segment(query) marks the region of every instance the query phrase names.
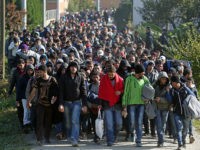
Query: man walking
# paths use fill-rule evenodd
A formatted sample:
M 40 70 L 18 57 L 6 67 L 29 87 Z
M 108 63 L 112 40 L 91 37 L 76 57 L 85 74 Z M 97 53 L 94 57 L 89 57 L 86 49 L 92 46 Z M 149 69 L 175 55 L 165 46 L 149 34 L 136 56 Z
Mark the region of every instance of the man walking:
M 58 84 L 55 78 L 47 74 L 47 67 L 44 65 L 40 65 L 38 69 L 40 73 L 40 78 L 36 79 L 34 83 L 33 84 L 33 88 L 30 95 L 28 99 L 28 106 L 30 106 L 30 103 L 31 101 L 34 97 L 36 93 L 37 90 L 38 94 L 38 101 L 36 107 L 36 135 L 38 144 L 41 145 L 42 143 L 43 136 L 43 132 L 44 132 L 45 143 L 50 143 L 50 134 L 52 122 L 52 104 L 54 104 L 57 99 Z
M 142 90 L 143 86 L 147 83 L 149 83 L 149 81 L 145 75 L 144 77 L 145 71 L 144 65 L 138 64 L 135 66 L 135 74 L 133 74 L 127 77 L 126 79 L 124 93 L 122 100 L 122 102 L 123 106 L 127 107 L 128 116 L 129 122 L 129 133 L 132 139 L 133 142 L 134 140 L 134 128 L 136 131 L 136 145 L 137 147 L 141 147 L 142 146 L 141 142 L 142 134 L 142 127 L 144 111 L 144 102 L 142 99 Z
M 64 112 L 65 125 L 67 134 L 67 138 L 71 141 L 73 147 L 78 147 L 78 143 L 80 127 L 79 119 L 80 121 L 81 106 L 82 108 L 83 113 L 87 112 L 87 106 L 86 108 L 87 100 L 87 95 L 85 82 L 83 76 L 78 72 L 79 68 L 78 62 L 74 61 L 69 64 L 66 74 L 62 75 L 59 82 L 59 89 L 60 87 L 59 94 L 60 104 L 59 108 L 61 112 Z
M 181 148 L 186 148 L 186 138 L 189 127 L 189 124 L 191 119 L 186 117 L 184 114 L 183 103 L 183 102 L 188 95 L 190 95 L 190 94 L 195 96 L 191 90 L 187 87 L 186 86 L 185 84 L 181 83 L 180 78 L 177 76 L 172 76 L 171 79 L 172 90 L 169 92 L 171 92 L 173 108 L 174 118 L 177 131 L 177 134 L 178 146 L 177 150 L 181 150 Z
M 103 76 L 100 82 L 99 92 L 98 96 L 102 103 L 102 106 L 104 110 L 105 118 L 105 126 L 107 142 L 107 146 L 112 146 L 113 144 L 117 139 L 117 135 L 120 130 L 121 130 L 122 126 L 121 106 L 121 100 L 120 96 L 122 95 L 123 91 L 123 78 L 122 78 L 116 73 L 116 69 L 115 68 L 112 64 L 111 66 L 109 66 L 107 70 L 107 74 Z

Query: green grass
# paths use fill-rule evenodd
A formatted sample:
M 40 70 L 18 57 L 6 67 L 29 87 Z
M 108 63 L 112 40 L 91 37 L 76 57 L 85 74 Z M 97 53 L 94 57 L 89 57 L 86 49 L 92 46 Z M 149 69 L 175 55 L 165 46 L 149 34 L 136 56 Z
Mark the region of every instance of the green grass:
M 30 149 L 30 146 L 25 142 L 24 135 L 23 136 L 21 129 L 20 131 L 19 123 L 17 115 L 17 111 L 15 107 L 15 95 L 10 96 L 12 97 L 6 97 L 3 93 L 3 96 L 1 93 L 0 98 L 1 96 L 0 103 L 0 150 L 26 150 Z M 5 91 L 2 88 L 2 86 L 0 86 L 1 90 Z
M 194 120 L 193 122 L 193 126 L 196 128 L 196 132 L 197 130 L 200 134 L 200 120 Z M 200 98 L 200 86 L 198 89 L 198 98 Z
M 200 120 L 194 120 L 193 122 L 193 126 L 197 129 L 195 130 L 200 133 Z

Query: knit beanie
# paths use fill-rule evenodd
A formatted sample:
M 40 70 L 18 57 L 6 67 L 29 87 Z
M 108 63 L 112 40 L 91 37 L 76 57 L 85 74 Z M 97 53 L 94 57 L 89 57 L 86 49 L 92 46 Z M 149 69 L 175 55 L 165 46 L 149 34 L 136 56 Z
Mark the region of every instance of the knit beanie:
M 135 73 L 137 74 L 141 74 L 139 73 L 145 72 L 145 70 L 144 66 L 140 64 L 136 64 L 135 67 Z

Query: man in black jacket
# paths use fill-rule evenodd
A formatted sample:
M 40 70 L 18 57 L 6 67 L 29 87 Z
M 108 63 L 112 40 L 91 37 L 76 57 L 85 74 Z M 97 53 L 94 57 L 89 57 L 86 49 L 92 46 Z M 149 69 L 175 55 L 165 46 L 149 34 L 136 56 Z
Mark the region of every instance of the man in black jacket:
M 179 77 L 177 76 L 172 76 L 171 79 L 172 90 L 170 91 L 172 98 L 173 109 L 174 117 L 177 133 L 178 146 L 177 150 L 181 150 L 182 147 L 186 148 L 186 138 L 189 126 L 190 118 L 188 118 L 184 115 L 183 102 L 188 95 L 194 95 L 192 91 L 182 83 L 181 82 Z
M 83 113 L 87 111 L 87 106 L 86 108 L 87 100 L 87 96 L 86 87 L 83 76 L 78 72 L 79 66 L 77 62 L 74 61 L 69 64 L 67 71 L 65 75 L 61 76 L 59 83 L 59 89 L 60 87 L 59 94 L 60 103 L 59 110 L 62 112 L 64 112 L 65 124 L 66 129 L 67 133 L 67 137 L 72 143 L 73 148 L 78 146 L 78 141 L 80 128 L 79 119 L 80 121 L 81 106 L 82 108 Z

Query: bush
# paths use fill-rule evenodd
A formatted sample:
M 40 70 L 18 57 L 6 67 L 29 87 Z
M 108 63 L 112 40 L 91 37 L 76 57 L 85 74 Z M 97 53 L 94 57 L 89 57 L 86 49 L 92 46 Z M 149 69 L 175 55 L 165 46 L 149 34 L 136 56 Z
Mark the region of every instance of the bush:
M 27 21 L 28 28 L 32 29 L 33 28 L 37 26 L 38 25 L 42 25 L 43 21 L 43 0 L 30 0 L 32 1 L 27 1 L 27 8 L 28 12 Z

